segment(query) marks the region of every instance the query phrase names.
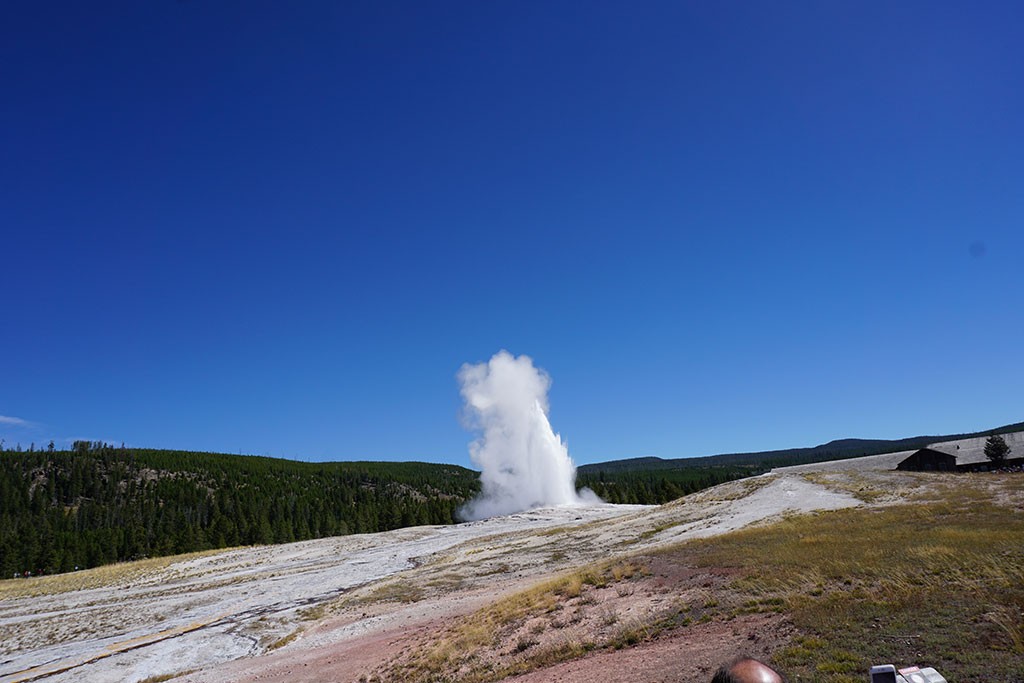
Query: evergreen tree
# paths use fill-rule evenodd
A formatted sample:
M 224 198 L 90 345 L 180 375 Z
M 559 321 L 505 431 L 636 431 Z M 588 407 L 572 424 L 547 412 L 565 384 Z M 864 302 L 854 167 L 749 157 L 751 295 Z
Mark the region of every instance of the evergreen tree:
M 988 459 L 998 466 L 1002 464 L 1006 459 L 1011 450 L 1001 435 L 992 435 L 986 441 L 984 448 L 984 453 Z

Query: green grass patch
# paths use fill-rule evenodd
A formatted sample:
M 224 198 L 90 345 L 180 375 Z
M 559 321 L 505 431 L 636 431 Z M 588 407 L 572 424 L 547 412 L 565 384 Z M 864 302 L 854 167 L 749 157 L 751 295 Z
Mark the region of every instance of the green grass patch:
M 642 541 L 648 539 L 666 530 L 688 523 L 689 522 L 677 520 L 660 524 L 648 530 L 644 531 L 639 534 L 639 537 Z
M 369 596 L 368 602 L 387 602 L 414 603 L 423 599 L 425 594 L 424 589 L 418 585 L 404 580 L 397 580 L 382 585 L 374 589 Z

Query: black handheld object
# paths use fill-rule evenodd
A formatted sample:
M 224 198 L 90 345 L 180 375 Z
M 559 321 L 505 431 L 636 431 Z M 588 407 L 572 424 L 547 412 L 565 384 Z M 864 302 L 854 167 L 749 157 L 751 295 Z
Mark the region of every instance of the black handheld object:
M 893 665 L 877 665 L 872 667 L 870 671 L 871 683 L 897 683 L 896 670 Z

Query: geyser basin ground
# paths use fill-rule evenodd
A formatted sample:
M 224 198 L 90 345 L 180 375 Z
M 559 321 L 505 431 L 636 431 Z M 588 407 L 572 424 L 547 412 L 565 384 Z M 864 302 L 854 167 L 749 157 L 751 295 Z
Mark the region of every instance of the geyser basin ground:
M 728 483 L 661 507 L 595 505 L 551 508 L 448 527 L 422 527 L 371 535 L 342 537 L 277 546 L 236 549 L 173 562 L 163 566 L 130 565 L 35 580 L 0 582 L 0 683 L 37 679 L 51 681 L 132 681 L 190 671 L 181 681 L 251 680 L 264 669 L 293 668 L 294 662 L 430 619 L 465 611 L 550 574 L 608 557 L 692 537 L 713 535 L 791 511 L 838 508 L 862 503 L 847 493 L 815 483 L 799 474 L 779 474 Z M 99 584 L 68 591 L 76 582 Z M 888 481 L 896 473 L 874 473 Z
M 213 553 L 150 569 L 127 564 L 59 576 L 3 582 L 0 605 L 0 683 L 43 677 L 48 680 L 130 681 L 197 668 L 259 653 L 304 623 L 300 612 L 337 598 L 354 587 L 382 581 L 395 574 L 438 559 L 438 553 L 464 553 L 467 546 L 491 537 L 506 542 L 554 527 L 570 527 L 639 512 L 642 507 L 603 505 L 558 507 L 451 526 L 418 527 L 376 534 L 346 536 L 275 546 L 252 547 Z M 483 571 L 494 571 L 479 551 L 475 561 Z M 69 591 L 62 588 L 98 581 L 101 586 Z

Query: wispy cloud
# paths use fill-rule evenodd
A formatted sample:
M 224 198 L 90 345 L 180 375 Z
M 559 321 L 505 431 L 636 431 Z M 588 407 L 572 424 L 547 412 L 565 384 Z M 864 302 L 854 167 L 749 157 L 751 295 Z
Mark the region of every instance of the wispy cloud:
M 30 428 L 34 426 L 34 423 L 17 417 L 7 416 L 0 415 L 0 425 L 5 425 L 19 427 Z

